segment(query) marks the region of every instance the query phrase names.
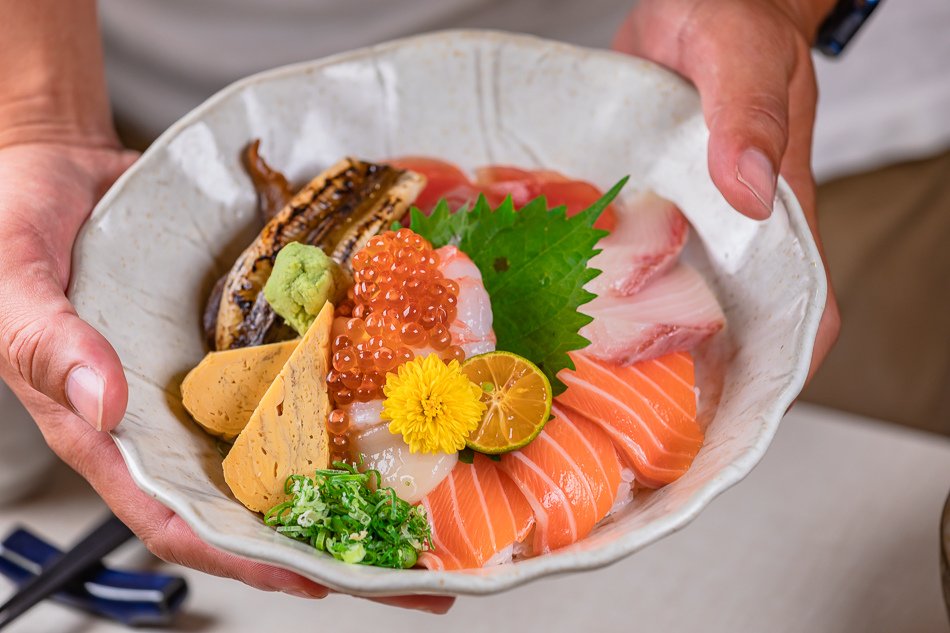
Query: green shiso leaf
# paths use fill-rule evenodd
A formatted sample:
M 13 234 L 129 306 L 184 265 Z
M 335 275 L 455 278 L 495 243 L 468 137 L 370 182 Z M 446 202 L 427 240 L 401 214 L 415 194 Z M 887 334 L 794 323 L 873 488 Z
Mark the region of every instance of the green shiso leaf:
M 595 297 L 583 287 L 601 271 L 588 267 L 589 260 L 597 254 L 596 243 L 608 233 L 594 228 L 594 223 L 627 182 L 625 177 L 587 209 L 569 218 L 564 207 L 548 208 L 546 198 L 536 198 L 516 212 L 510 197 L 493 210 L 482 195 L 471 210 L 462 208 L 454 214 L 442 200 L 428 217 L 414 207 L 411 214 L 411 228 L 436 246 L 456 245 L 472 259 L 482 273 L 484 285 L 491 299 L 497 348 L 518 354 L 534 362 L 548 376 L 555 396 L 564 391 L 565 385 L 556 377 L 560 370 L 574 367 L 567 352 L 585 348 L 590 343 L 577 332 L 593 320 L 578 309 Z
M 409 568 L 415 565 L 420 552 L 431 549 L 431 531 L 424 508 L 410 505 L 390 488 L 380 488 L 380 473 L 374 469 L 361 474 L 353 465 L 337 462 L 334 469 L 317 470 L 312 478 L 296 474 L 288 478 L 284 488 L 291 499 L 270 509 L 265 516 L 265 523 L 285 535 L 304 541 L 346 563 L 395 568 Z

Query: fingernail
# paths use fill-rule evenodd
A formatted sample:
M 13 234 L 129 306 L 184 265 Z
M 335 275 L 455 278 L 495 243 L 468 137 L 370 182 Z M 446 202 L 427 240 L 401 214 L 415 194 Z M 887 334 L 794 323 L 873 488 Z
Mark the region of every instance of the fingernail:
M 75 413 L 96 429 L 101 431 L 102 426 L 104 391 L 104 381 L 98 372 L 86 366 L 79 366 L 72 370 L 67 377 L 66 392 L 67 398 Z
M 435 615 L 444 615 L 449 612 L 454 604 L 454 600 L 450 599 L 445 600 L 440 600 L 431 604 L 425 604 L 419 608 L 424 612 Z
M 420 609 L 422 612 L 434 615 L 444 615 L 448 613 L 449 609 L 448 607 L 421 607 Z
M 740 156 L 737 165 L 737 179 L 749 189 L 763 207 L 764 217 L 769 217 L 773 209 L 773 204 L 777 183 L 777 177 L 771 161 L 763 152 L 755 148 L 746 149 Z

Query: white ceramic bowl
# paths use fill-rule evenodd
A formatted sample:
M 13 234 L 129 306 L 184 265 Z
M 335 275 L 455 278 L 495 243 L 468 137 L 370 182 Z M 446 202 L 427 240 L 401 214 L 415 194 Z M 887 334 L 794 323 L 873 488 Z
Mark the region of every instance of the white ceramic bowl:
M 695 91 L 678 77 L 651 64 L 609 52 L 589 50 L 523 36 L 469 31 L 425 35 L 260 74 L 231 85 L 171 127 L 100 202 L 77 243 L 72 298 L 82 316 L 107 335 L 123 360 L 131 389 L 127 416 L 114 436 L 137 484 L 180 515 L 207 542 L 220 549 L 292 569 L 336 589 L 365 595 L 412 594 L 484 594 L 501 591 L 543 576 L 604 566 L 684 526 L 714 497 L 743 478 L 762 457 L 784 413 L 803 385 L 826 291 L 822 265 L 800 209 L 787 184 L 780 183 L 774 216 L 765 223 L 752 222 L 730 209 L 707 176 L 706 133 Z M 233 499 L 223 481 L 216 444 L 189 420 L 180 403 L 179 380 L 205 353 L 199 324 L 201 309 L 212 284 L 256 232 L 255 195 L 238 159 L 241 148 L 252 138 L 263 138 L 263 155 L 301 183 L 345 154 L 373 159 L 410 154 L 441 157 L 467 168 L 494 162 L 546 167 L 608 187 L 625 174 L 632 176 L 624 197 L 649 187 L 678 204 L 695 228 L 686 255 L 712 283 L 728 318 L 727 329 L 698 351 L 701 415 L 708 428 L 706 443 L 689 472 L 675 484 L 642 496 L 579 543 L 554 553 L 506 566 L 462 572 L 401 571 L 346 565 L 275 533 Z

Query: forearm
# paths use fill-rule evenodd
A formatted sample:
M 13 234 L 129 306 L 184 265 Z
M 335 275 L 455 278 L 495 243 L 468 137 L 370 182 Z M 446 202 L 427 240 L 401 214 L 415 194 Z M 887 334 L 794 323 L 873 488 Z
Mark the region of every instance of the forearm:
M 112 125 L 104 74 L 102 48 L 96 17 L 95 0 L 0 0 L 0 83 L 0 147 L 29 142 L 52 142 L 110 146 L 117 144 Z

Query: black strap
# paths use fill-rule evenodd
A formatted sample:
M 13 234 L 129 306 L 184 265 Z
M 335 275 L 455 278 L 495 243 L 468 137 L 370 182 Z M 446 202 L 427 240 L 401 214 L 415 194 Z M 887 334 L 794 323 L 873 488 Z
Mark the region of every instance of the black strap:
M 828 56 L 835 57 L 839 55 L 877 7 L 883 0 L 840 0 L 835 7 L 819 28 L 815 46 L 819 51 Z

